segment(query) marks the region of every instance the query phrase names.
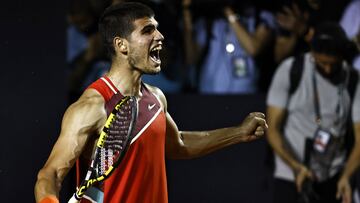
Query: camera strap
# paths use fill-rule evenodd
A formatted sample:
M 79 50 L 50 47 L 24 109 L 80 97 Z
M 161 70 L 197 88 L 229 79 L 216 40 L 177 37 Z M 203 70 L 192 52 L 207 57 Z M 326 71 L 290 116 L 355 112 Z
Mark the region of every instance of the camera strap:
M 313 96 L 315 112 L 315 121 L 318 126 L 321 127 L 321 111 L 319 103 L 319 96 L 318 92 L 317 83 L 315 72 L 315 70 L 314 70 L 312 75 L 313 91 Z M 339 122 L 340 118 L 340 105 L 343 92 L 345 85 L 346 84 L 342 83 L 338 86 L 338 100 L 335 111 L 337 115 L 337 117 L 335 121 L 333 122 L 335 123 Z M 347 83 L 347 81 L 344 82 Z
M 315 121 L 320 127 L 321 125 L 321 117 L 320 112 L 319 97 L 318 93 L 317 84 L 315 73 L 315 71 L 314 70 L 312 75 L 313 89 L 313 95 L 315 111 Z

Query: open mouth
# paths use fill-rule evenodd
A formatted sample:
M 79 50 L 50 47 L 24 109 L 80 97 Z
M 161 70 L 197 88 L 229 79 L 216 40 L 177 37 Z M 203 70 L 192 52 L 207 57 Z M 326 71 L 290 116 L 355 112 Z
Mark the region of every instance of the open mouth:
M 160 56 L 161 46 L 157 46 L 155 47 L 152 49 L 151 49 L 150 53 L 150 57 L 152 61 L 153 61 L 157 64 L 160 64 L 161 62 Z

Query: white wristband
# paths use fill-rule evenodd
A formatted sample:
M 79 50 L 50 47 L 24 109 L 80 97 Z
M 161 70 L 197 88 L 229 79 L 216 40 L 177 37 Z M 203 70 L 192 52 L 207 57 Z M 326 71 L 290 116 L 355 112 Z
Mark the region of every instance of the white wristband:
M 233 15 L 229 15 L 227 18 L 230 23 L 232 23 L 236 22 L 238 18 L 237 17 L 236 15 L 232 14 Z

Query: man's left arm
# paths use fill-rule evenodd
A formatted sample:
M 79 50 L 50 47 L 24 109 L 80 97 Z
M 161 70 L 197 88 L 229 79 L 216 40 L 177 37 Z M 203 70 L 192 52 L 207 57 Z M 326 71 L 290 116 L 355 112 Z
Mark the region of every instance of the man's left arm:
M 250 113 L 243 121 L 240 125 L 232 127 L 224 128 L 208 131 L 179 131 L 175 122 L 167 111 L 167 101 L 160 89 L 154 87 L 148 86 L 157 95 L 161 102 L 165 113 L 166 113 L 166 144 L 165 149 L 167 158 L 178 159 L 188 159 L 202 156 L 227 146 L 243 142 L 247 142 L 258 139 L 264 135 L 266 130 L 268 127 L 263 113 L 257 112 Z
M 360 164 L 360 82 L 359 79 L 355 90 L 354 97 L 352 101 L 352 113 L 351 111 L 352 116 L 354 133 L 354 145 L 349 157 L 342 174 L 339 180 L 337 187 L 337 196 L 338 198 L 342 197 L 342 203 L 350 203 L 351 201 L 352 194 L 351 193 L 351 189 L 349 181 L 351 177 L 356 171 Z
M 169 114 L 167 112 L 166 143 L 166 157 L 174 159 L 188 159 L 202 156 L 231 145 L 243 142 L 247 142 L 258 139 L 263 136 L 267 127 L 264 113 L 255 112 L 249 114 L 243 122 L 238 126 L 224 128 L 208 131 L 179 131 L 175 123 Z
M 360 164 L 360 122 L 358 122 L 354 124 L 354 129 L 355 143 L 348 160 L 338 183 L 337 194 L 337 198 L 341 198 L 343 199 L 342 203 L 350 203 L 351 201 L 351 187 L 349 181 L 351 177 L 355 172 L 359 166 Z

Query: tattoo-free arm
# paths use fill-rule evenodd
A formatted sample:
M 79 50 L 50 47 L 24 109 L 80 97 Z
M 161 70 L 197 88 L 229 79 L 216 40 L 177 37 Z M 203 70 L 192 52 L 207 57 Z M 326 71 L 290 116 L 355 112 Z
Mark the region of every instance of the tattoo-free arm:
M 342 203 L 350 203 L 352 200 L 350 181 L 351 176 L 355 173 L 360 164 L 360 123 L 355 123 L 354 125 L 355 139 L 355 143 L 348 160 L 346 164 L 342 174 L 337 184 L 337 191 L 336 196 L 338 199 L 342 198 Z
M 169 114 L 167 112 L 166 145 L 166 157 L 174 159 L 186 159 L 198 157 L 205 155 L 228 146 L 242 142 L 248 142 L 259 138 L 264 135 L 267 125 L 265 121 L 263 113 L 252 113 L 245 119 L 241 125 L 233 127 L 224 128 L 208 131 L 179 131 L 175 123 Z
M 62 182 L 65 177 L 74 164 L 76 160 L 80 155 L 88 141 L 89 136 L 95 133 L 97 133 L 106 118 L 106 113 L 103 106 L 104 105 L 104 101 L 100 95 L 93 90 L 87 90 L 81 98 L 67 109 L 64 115 L 61 128 L 61 132 L 58 139 L 55 144 L 49 157 L 43 168 L 39 171 L 35 188 L 35 194 L 36 202 L 40 202 L 44 198 L 50 196 L 54 196 L 58 197 Z
M 234 127 L 224 128 L 208 131 L 179 131 L 177 126 L 167 111 L 167 102 L 165 97 L 161 91 L 157 88 L 152 87 L 148 85 L 149 88 L 157 95 L 160 100 L 165 113 L 166 113 L 166 144 L 165 149 L 167 158 L 180 159 L 187 159 L 202 156 L 227 146 L 243 142 L 251 141 L 259 138 L 264 135 L 267 128 L 267 125 L 265 119 L 265 114 L 256 112 L 249 114 L 240 125 Z
M 299 171 L 302 164 L 297 161 L 291 154 L 289 151 L 284 148 L 284 141 L 281 134 L 281 130 L 283 121 L 285 118 L 286 110 L 284 109 L 272 106 L 268 106 L 267 109 L 267 117 L 269 125 L 268 136 L 267 136 L 270 146 L 272 147 L 276 154 L 280 156 L 288 165 L 290 167 L 295 171 Z
M 260 25 L 256 27 L 256 29 L 254 33 L 249 33 L 246 29 L 238 20 L 234 20 L 235 14 L 233 10 L 229 7 L 225 7 L 224 12 L 225 16 L 227 17 L 231 27 L 235 33 L 237 38 L 239 42 L 248 54 L 252 56 L 257 56 L 269 42 L 271 38 L 271 32 L 265 25 L 261 24 Z
M 342 175 L 347 178 L 349 179 L 360 165 L 360 122 L 354 124 L 355 140 L 354 146 L 352 150 L 348 160 L 346 164 Z
M 184 45 L 185 53 L 184 51 L 185 57 L 185 64 L 188 65 L 194 65 L 198 62 L 200 55 L 201 51 L 202 51 L 200 47 L 194 39 L 194 35 L 193 24 L 192 16 L 190 8 L 192 1 L 193 0 L 184 0 L 182 1 L 183 7 L 183 28 L 184 30 L 183 35 Z
M 288 151 L 291 149 L 286 149 L 284 143 L 283 137 L 281 134 L 281 129 L 283 122 L 285 118 L 286 110 L 284 109 L 272 106 L 268 106 L 267 111 L 268 120 L 269 124 L 268 139 L 269 143 L 277 155 L 279 155 L 285 162 L 295 173 L 295 181 L 298 193 L 302 190 L 302 186 L 305 179 L 313 177 L 310 170 L 295 158 L 292 151 Z

